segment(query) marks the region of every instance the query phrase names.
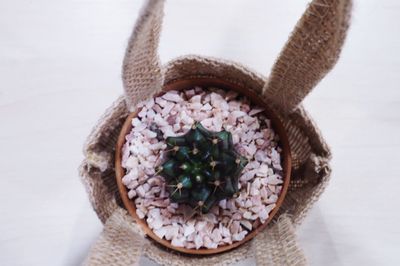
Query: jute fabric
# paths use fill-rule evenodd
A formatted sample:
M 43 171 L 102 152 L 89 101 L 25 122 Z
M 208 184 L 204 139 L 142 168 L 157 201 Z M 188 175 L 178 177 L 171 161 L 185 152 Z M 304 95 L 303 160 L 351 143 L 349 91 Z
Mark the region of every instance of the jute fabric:
M 84 147 L 85 158 L 80 168 L 80 173 L 91 203 L 99 218 L 104 224 L 104 230 L 90 251 L 85 261 L 85 265 L 134 265 L 139 263 L 141 256 L 146 256 L 162 265 L 226 265 L 254 256 L 258 265 L 307 265 L 306 259 L 296 239 L 295 227 L 300 224 L 314 203 L 318 199 L 328 183 L 331 171 L 329 163 L 331 156 L 329 149 L 316 125 L 304 109 L 301 102 L 304 98 L 329 71 L 337 61 L 349 24 L 351 0 L 313 0 L 298 23 L 278 58 L 268 79 L 261 75 L 238 63 L 220 59 L 193 55 L 180 57 L 164 65 L 161 64 L 157 52 L 163 15 L 164 0 L 148 0 L 145 5 L 131 35 L 123 64 L 123 81 L 125 94 L 119 98 L 109 107 L 93 129 Z M 238 84 L 256 92 L 269 104 L 275 108 L 285 127 L 289 138 L 293 163 L 291 181 L 288 193 L 280 210 L 268 227 L 251 241 L 231 251 L 221 254 L 209 256 L 188 256 L 167 250 L 145 237 L 138 225 L 131 218 L 122 205 L 115 178 L 114 167 L 114 155 L 116 142 L 123 122 L 139 101 L 152 97 L 170 82 L 191 77 L 214 77 Z

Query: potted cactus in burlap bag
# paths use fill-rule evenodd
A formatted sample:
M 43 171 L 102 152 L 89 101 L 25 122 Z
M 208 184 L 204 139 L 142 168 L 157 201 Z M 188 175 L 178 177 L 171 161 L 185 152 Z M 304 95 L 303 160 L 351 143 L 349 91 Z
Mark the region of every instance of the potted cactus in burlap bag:
M 347 31 L 351 6 L 351 0 L 327 0 L 323 4 L 313 0 L 295 28 L 274 66 L 268 79 L 234 62 L 198 56 L 185 56 L 162 65 L 157 54 L 159 36 L 162 22 L 164 1 L 149 0 L 144 7 L 129 41 L 123 65 L 123 78 L 125 94 L 115 101 L 102 117 L 89 137 L 85 147 L 85 158 L 80 170 L 93 207 L 104 225 L 104 230 L 85 260 L 86 265 L 131 265 L 137 263 L 143 255 L 162 265 L 191 265 L 197 263 L 208 265 L 225 265 L 254 255 L 257 265 L 306 265 L 305 257 L 296 240 L 295 229 L 321 194 L 328 181 L 330 173 L 330 151 L 315 125 L 300 102 L 336 63 Z

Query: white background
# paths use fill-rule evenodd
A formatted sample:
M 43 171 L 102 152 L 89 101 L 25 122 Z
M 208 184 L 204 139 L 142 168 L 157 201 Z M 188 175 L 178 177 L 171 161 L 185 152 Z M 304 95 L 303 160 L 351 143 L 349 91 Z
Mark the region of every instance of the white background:
M 82 144 L 102 112 L 122 93 L 120 73 L 124 50 L 142 1 L 70 0 L 56 1 L 0 0 L 0 265 L 79 265 L 101 230 L 101 224 L 92 210 L 78 175 L 77 168 L 82 159 Z M 299 229 L 299 239 L 312 265 L 400 265 L 400 259 L 400 87 L 400 2 L 393 0 L 360 0 L 355 3 L 352 25 L 341 59 L 334 69 L 305 101 L 305 106 L 318 123 L 334 154 L 332 164 L 334 172 L 329 187 Z M 174 57 L 190 53 L 221 57 L 241 62 L 267 75 L 294 24 L 305 8 L 307 1 L 260 1 L 170 0 L 166 6 L 166 15 L 160 50 L 162 61 L 166 62 Z

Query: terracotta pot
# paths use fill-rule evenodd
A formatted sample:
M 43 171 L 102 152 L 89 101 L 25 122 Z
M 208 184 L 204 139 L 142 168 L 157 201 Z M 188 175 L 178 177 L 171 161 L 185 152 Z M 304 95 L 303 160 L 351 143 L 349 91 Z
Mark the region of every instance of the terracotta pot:
M 204 248 L 196 249 L 190 249 L 172 246 L 169 240 L 162 239 L 155 235 L 146 223 L 145 219 L 141 219 L 137 216 L 134 201 L 129 199 L 127 189 L 121 180 L 125 174 L 125 169 L 121 166 L 122 154 L 122 147 L 126 141 L 125 138 L 132 128 L 131 120 L 137 116 L 137 112 L 131 113 L 127 118 L 122 128 L 117 142 L 115 158 L 115 164 L 116 178 L 118 185 L 119 191 L 125 207 L 133 218 L 142 228 L 146 235 L 155 241 L 169 249 L 188 254 L 199 255 L 204 255 L 215 254 L 227 251 L 239 246 L 255 237 L 257 233 L 266 228 L 267 225 L 272 219 L 277 212 L 285 197 L 289 185 L 291 172 L 291 160 L 289 142 L 284 128 L 279 118 L 256 93 L 243 87 L 231 83 L 224 80 L 208 78 L 196 78 L 174 81 L 164 86 L 163 91 L 159 95 L 171 90 L 184 90 L 195 86 L 206 87 L 213 87 L 235 91 L 242 95 L 247 96 L 253 105 L 259 106 L 265 109 L 264 113 L 271 121 L 273 130 L 279 135 L 280 140 L 279 145 L 282 149 L 281 157 L 283 172 L 283 185 L 281 193 L 276 203 L 276 207 L 270 212 L 268 220 L 264 223 L 253 229 L 243 240 L 229 244 L 220 246 L 215 249 L 208 249 Z

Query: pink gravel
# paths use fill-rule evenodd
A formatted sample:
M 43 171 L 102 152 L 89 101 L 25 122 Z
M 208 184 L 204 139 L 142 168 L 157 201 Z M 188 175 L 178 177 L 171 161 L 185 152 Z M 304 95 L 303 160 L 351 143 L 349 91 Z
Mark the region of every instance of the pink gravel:
M 270 122 L 263 113 L 263 109 L 251 105 L 245 97 L 238 97 L 237 93 L 232 91 L 227 92 L 214 88 L 204 89 L 198 87 L 181 92 L 171 91 L 159 97 L 138 104 L 141 109 L 137 117 L 132 120 L 132 130 L 126 137 L 126 143 L 124 144 L 122 165 L 126 170 L 126 174 L 123 178 L 123 182 L 128 189 L 128 195 L 135 203 L 138 216 L 146 221 L 149 226 L 158 237 L 171 241 L 172 246 L 194 249 L 205 248 L 214 249 L 220 246 L 243 240 L 245 236 L 260 224 L 265 223 L 270 213 L 275 207 L 282 188 L 283 181 L 280 154 L 282 149 L 277 145 L 278 137 L 270 126 Z M 243 171 L 239 181 L 240 195 L 236 198 L 221 200 L 218 205 L 213 207 L 208 214 L 192 216 L 191 208 L 183 204 L 170 203 L 163 178 L 155 174 L 154 168 L 164 161 L 163 152 L 166 148 L 165 142 L 153 131 L 155 127 L 159 129 L 164 137 L 181 135 L 187 132 L 195 121 L 200 121 L 208 130 L 219 131 L 223 128 L 231 132 L 236 150 L 243 156 L 248 158 L 249 162 Z

